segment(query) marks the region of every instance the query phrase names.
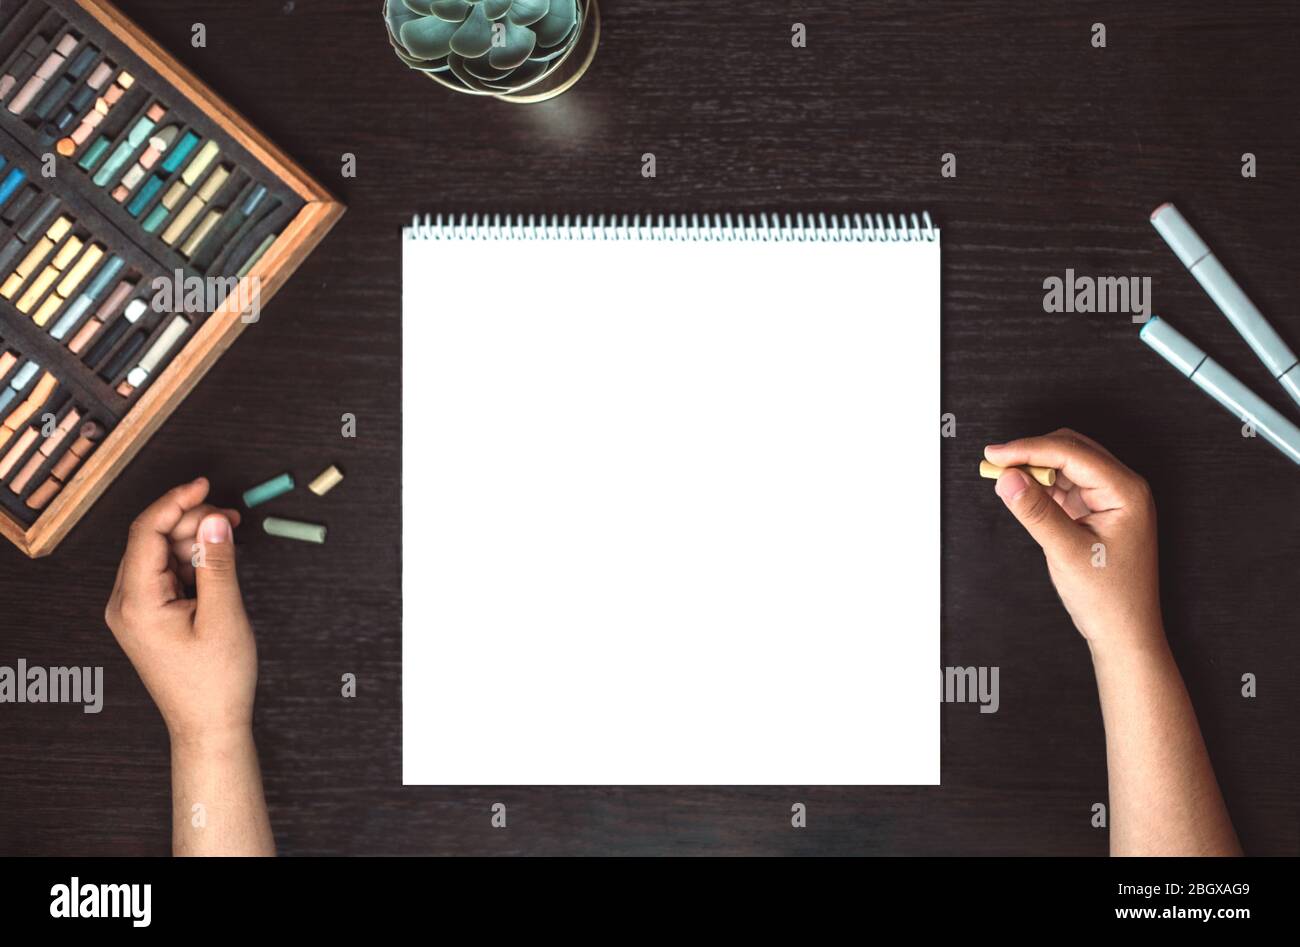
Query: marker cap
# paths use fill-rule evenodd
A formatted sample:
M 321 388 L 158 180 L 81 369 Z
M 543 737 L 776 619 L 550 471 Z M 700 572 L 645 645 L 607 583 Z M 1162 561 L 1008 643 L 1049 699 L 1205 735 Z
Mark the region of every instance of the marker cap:
M 1300 364 L 1278 378 L 1279 382 L 1293 399 L 1300 404 Z
M 1139 335 L 1142 341 L 1159 354 L 1186 376 L 1191 377 L 1207 355 L 1168 323 L 1154 315 L 1141 329 Z
M 1172 203 L 1164 203 L 1154 210 L 1151 216 L 1151 222 L 1157 231 L 1172 249 L 1184 266 L 1189 268 L 1210 253 L 1209 249 Z

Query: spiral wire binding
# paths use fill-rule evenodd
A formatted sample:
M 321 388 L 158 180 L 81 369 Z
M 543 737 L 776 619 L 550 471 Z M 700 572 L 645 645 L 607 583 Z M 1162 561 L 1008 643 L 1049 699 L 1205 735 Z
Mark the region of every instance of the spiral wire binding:
M 935 242 L 940 234 L 927 211 L 921 214 L 761 214 L 579 215 L 448 215 L 438 214 L 416 215 L 403 233 L 406 241 L 523 240 L 719 242 Z

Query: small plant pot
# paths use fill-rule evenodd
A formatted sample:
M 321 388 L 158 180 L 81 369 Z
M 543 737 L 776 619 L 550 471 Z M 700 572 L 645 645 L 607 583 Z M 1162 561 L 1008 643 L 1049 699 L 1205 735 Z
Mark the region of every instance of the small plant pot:
M 425 6 L 425 0 L 384 0 L 383 14 L 390 41 L 399 59 L 412 69 L 453 91 L 520 104 L 541 102 L 556 97 L 571 88 L 589 68 L 599 44 L 600 16 L 597 0 L 576 0 L 571 26 L 560 36 L 556 29 L 566 26 L 560 13 L 533 23 L 515 24 L 514 19 L 526 21 L 539 0 L 440 0 L 430 0 L 431 8 L 468 9 L 464 25 L 470 41 L 446 38 L 460 28 L 456 23 L 411 9 Z M 491 21 L 488 13 L 510 8 L 517 3 L 514 14 L 499 14 Z M 551 8 L 558 10 L 557 4 L 567 4 L 563 14 L 568 16 L 567 0 L 551 0 Z

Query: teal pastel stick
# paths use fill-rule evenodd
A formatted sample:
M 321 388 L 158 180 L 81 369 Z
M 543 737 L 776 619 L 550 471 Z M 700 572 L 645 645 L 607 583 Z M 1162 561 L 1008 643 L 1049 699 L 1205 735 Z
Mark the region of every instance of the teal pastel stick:
M 87 150 L 78 162 L 78 166 L 83 170 L 88 171 L 94 167 L 111 145 L 110 139 L 101 135 Z
M 178 169 L 198 144 L 200 140 L 199 136 L 192 131 L 188 131 L 171 151 L 161 165 L 161 172 L 170 173 Z
M 133 217 L 138 217 L 144 208 L 163 186 L 163 177 L 153 174 L 128 205 L 128 213 Z
M 120 143 L 111 156 L 94 176 L 92 180 L 96 186 L 103 187 L 115 179 L 117 175 L 135 152 L 147 139 L 156 124 L 149 116 L 142 116 L 128 134 L 126 139 Z
M 266 517 L 263 522 L 263 530 L 270 535 L 305 542 L 320 544 L 325 543 L 327 528 L 323 525 L 309 523 L 273 517 Z
M 147 233 L 155 233 L 172 212 L 160 201 L 146 217 L 142 227 Z
M 291 474 L 285 473 L 252 488 L 244 492 L 243 499 L 246 506 L 250 508 L 269 501 L 293 490 L 296 485 Z

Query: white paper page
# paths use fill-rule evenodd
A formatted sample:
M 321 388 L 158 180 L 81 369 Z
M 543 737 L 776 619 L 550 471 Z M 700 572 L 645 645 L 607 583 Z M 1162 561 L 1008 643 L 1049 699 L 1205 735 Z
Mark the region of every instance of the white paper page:
M 935 784 L 939 783 L 940 452 L 940 256 L 938 243 L 447 241 L 404 242 L 403 519 L 403 768 L 405 784 Z

